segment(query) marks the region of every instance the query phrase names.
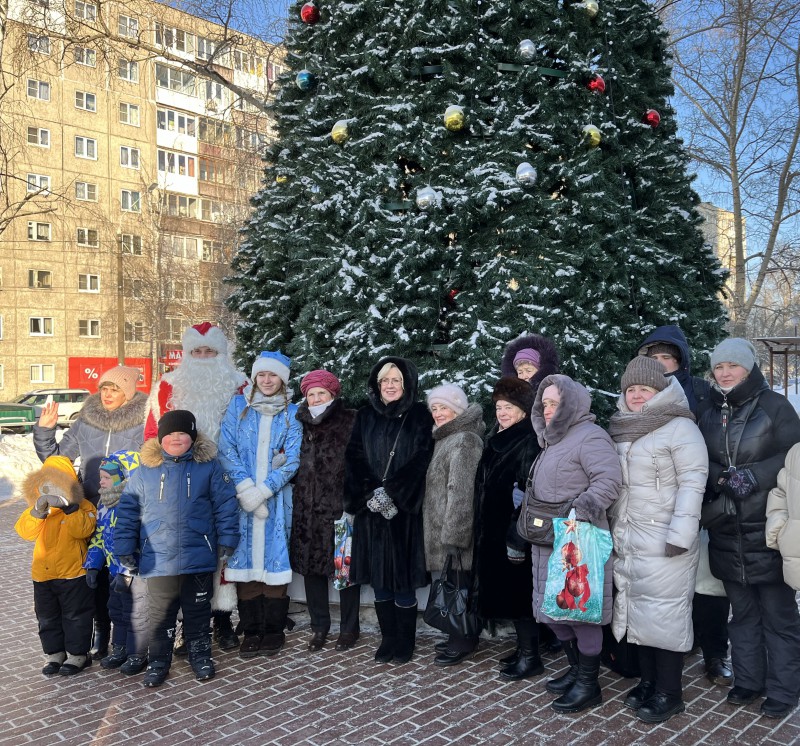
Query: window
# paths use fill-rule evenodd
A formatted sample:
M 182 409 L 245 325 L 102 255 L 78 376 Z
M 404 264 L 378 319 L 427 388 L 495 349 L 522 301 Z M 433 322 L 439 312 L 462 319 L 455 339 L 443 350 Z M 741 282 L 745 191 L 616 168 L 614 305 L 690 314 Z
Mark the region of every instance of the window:
M 155 44 L 178 51 L 193 53 L 194 49 L 194 35 L 177 28 L 166 27 L 159 23 L 155 23 Z
M 75 184 L 75 199 L 83 201 L 97 201 L 97 185 L 92 183 L 77 181 Z
M 78 286 L 79 292 L 99 292 L 100 288 L 100 276 L 93 274 L 78 274 Z
M 126 297 L 130 297 L 136 299 L 141 299 L 143 296 L 143 280 L 134 278 L 123 277 L 123 293 Z
M 218 263 L 223 261 L 222 248 L 222 243 L 218 241 L 206 239 L 202 239 L 202 249 L 201 260 L 207 262 L 216 262 Z
M 157 152 L 158 170 L 162 172 L 194 177 L 196 172 L 195 167 L 195 157 L 183 154 L 159 149 Z
M 73 49 L 74 59 L 77 64 L 83 65 L 91 67 L 96 67 L 96 50 L 79 46 L 75 46 Z
M 50 39 L 48 36 L 39 35 L 28 32 L 27 37 L 28 50 L 35 53 L 49 55 L 51 50 Z
M 121 209 L 124 211 L 137 212 L 141 212 L 141 195 L 139 191 L 123 189 L 121 192 Z
M 260 150 L 265 145 L 267 140 L 266 136 L 260 134 L 254 131 L 240 127 L 236 127 L 236 147 L 256 151 Z
M 199 158 L 199 176 L 200 180 L 221 183 L 227 183 L 227 166 L 222 162 L 205 158 Z
M 166 287 L 167 297 L 177 300 L 184 301 L 190 301 L 195 300 L 195 287 L 194 283 L 188 281 L 174 280 L 167 280 Z
M 201 199 L 201 214 L 200 219 L 206 221 L 211 221 L 218 222 L 224 218 L 223 203 L 219 201 L 206 199 Z
M 97 230 L 84 227 L 77 227 L 77 244 L 81 246 L 86 246 L 96 248 L 99 246 L 99 238 Z
M 138 256 L 142 256 L 142 241 L 141 236 L 130 234 L 122 234 L 120 238 L 121 249 L 124 254 L 129 254 Z
M 140 126 L 140 110 L 138 105 L 123 102 L 119 102 L 119 119 L 120 123 L 138 127 Z
M 134 322 L 125 322 L 124 333 L 124 338 L 126 342 L 141 342 L 145 341 L 144 324 L 141 320 Z
M 79 337 L 91 337 L 96 338 L 100 337 L 100 319 L 78 319 L 78 333 Z
M 75 136 L 75 157 L 97 160 L 97 141 L 94 139 L 81 136 Z
M 140 163 L 140 149 L 128 146 L 120 146 L 120 165 L 127 168 L 139 169 Z
M 202 280 L 202 301 L 205 303 L 215 303 L 219 301 L 220 295 L 220 283 L 216 280 Z
M 45 270 L 28 270 L 28 288 L 35 289 L 52 289 L 52 275 L 51 271 Z
M 139 79 L 139 75 L 138 62 L 124 59 L 119 59 L 118 66 L 118 77 L 129 82 L 138 83 Z
M 51 225 L 52 224 L 34 221 L 28 221 L 28 240 L 35 241 L 51 241 Z
M 44 192 L 45 194 L 49 194 L 50 182 L 50 177 L 46 175 L 31 173 L 27 173 L 27 192 Z
M 53 317 L 29 317 L 29 336 L 53 336 Z
M 198 255 L 197 247 L 198 245 L 198 238 L 178 235 L 163 235 L 162 240 L 163 250 L 168 253 L 177 258 L 188 259 L 196 259 Z
M 27 79 L 27 93 L 28 97 L 46 101 L 50 101 L 50 84 L 44 81 L 33 79 Z
M 206 103 L 206 108 L 212 111 L 216 111 L 228 105 L 229 101 L 229 95 L 228 91 L 221 83 L 205 80 L 202 92 Z
M 138 20 L 124 15 L 120 15 L 118 21 L 118 33 L 122 36 L 130 38 L 138 38 L 139 28 Z
M 181 338 L 182 332 L 186 322 L 178 318 L 168 318 L 165 319 L 166 325 L 166 336 L 168 341 L 179 341 Z
M 75 91 L 75 108 L 82 109 L 91 112 L 96 112 L 96 95 L 92 93 L 81 91 Z
M 28 144 L 40 147 L 45 147 L 49 148 L 50 144 L 50 134 L 49 130 L 35 127 L 27 127 L 27 140 Z
M 265 67 L 265 61 L 262 57 L 239 50 L 234 50 L 234 70 L 246 72 L 255 75 L 263 76 Z
M 197 218 L 197 198 L 173 194 L 168 194 L 167 201 L 168 214 L 171 216 Z
M 55 383 L 55 366 L 51 364 L 34 364 L 30 366 L 30 383 Z
M 196 56 L 198 59 L 207 60 L 211 59 L 216 49 L 216 43 L 203 37 L 197 36 L 197 47 Z
M 225 145 L 231 145 L 234 141 L 234 130 L 231 125 L 212 119 L 205 117 L 201 117 L 199 124 L 199 139 L 210 144 Z
M 196 76 L 188 72 L 156 63 L 156 86 L 166 88 L 192 96 L 197 96 L 197 85 Z
M 75 0 L 75 18 L 90 21 L 95 21 L 97 14 L 97 8 L 94 4 L 85 2 L 82 0 Z
M 196 127 L 196 118 L 174 111 L 166 109 L 158 109 L 157 114 L 157 127 L 162 130 L 174 132 L 187 135 L 191 137 L 195 137 Z

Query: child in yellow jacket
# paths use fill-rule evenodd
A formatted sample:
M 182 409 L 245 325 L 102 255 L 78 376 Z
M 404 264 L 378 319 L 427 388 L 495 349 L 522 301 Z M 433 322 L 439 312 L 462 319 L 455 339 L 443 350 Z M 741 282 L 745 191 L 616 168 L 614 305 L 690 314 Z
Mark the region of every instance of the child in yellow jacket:
M 29 475 L 22 484 L 22 493 L 29 505 L 17 521 L 15 529 L 23 539 L 35 542 L 32 566 L 32 577 L 34 585 L 34 601 L 40 638 L 47 662 L 41 673 L 47 676 L 55 674 L 75 675 L 91 664 L 90 650 L 93 626 L 94 594 L 85 581 L 84 561 L 89 540 L 94 532 L 96 521 L 95 507 L 85 497 L 70 460 L 62 456 L 52 456 L 46 459 L 41 469 Z

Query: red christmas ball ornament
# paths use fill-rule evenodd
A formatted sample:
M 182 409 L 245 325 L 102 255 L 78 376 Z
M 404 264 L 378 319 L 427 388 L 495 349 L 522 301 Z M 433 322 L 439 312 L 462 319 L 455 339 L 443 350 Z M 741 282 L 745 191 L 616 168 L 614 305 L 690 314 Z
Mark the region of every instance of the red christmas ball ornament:
M 454 288 L 448 292 L 448 297 L 451 301 L 455 299 L 459 292 L 459 290 Z
M 601 94 L 605 92 L 606 86 L 604 79 L 599 75 L 594 75 L 587 84 L 588 90 Z
M 650 126 L 655 129 L 660 124 L 661 118 L 659 112 L 654 109 L 648 109 L 643 116 L 642 121 Z
M 320 12 L 313 2 L 308 2 L 303 5 L 300 12 L 301 20 L 307 24 L 314 24 L 318 22 L 320 17 Z

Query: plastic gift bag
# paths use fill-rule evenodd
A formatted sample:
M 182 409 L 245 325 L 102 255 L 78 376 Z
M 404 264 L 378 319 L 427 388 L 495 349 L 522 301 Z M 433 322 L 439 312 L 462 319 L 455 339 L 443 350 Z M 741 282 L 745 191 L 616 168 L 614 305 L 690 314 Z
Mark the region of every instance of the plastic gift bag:
M 334 521 L 334 563 L 335 571 L 333 585 L 336 590 L 343 590 L 351 585 L 350 578 L 350 570 L 352 539 L 352 527 L 345 517 Z
M 571 510 L 568 518 L 554 519 L 554 547 L 548 563 L 547 579 L 542 608 L 543 613 L 554 620 L 600 624 L 602 620 L 603 602 L 604 566 L 612 551 L 612 539 L 609 531 L 575 519 L 575 511 Z

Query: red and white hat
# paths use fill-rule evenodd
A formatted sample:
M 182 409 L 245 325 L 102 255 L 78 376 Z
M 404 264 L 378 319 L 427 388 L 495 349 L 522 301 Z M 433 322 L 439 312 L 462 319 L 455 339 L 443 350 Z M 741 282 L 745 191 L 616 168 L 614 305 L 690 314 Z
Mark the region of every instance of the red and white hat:
M 228 341 L 224 333 L 221 328 L 207 321 L 187 328 L 182 335 L 182 346 L 184 355 L 188 355 L 195 349 L 205 346 L 215 350 L 221 355 L 227 355 L 228 347 Z

